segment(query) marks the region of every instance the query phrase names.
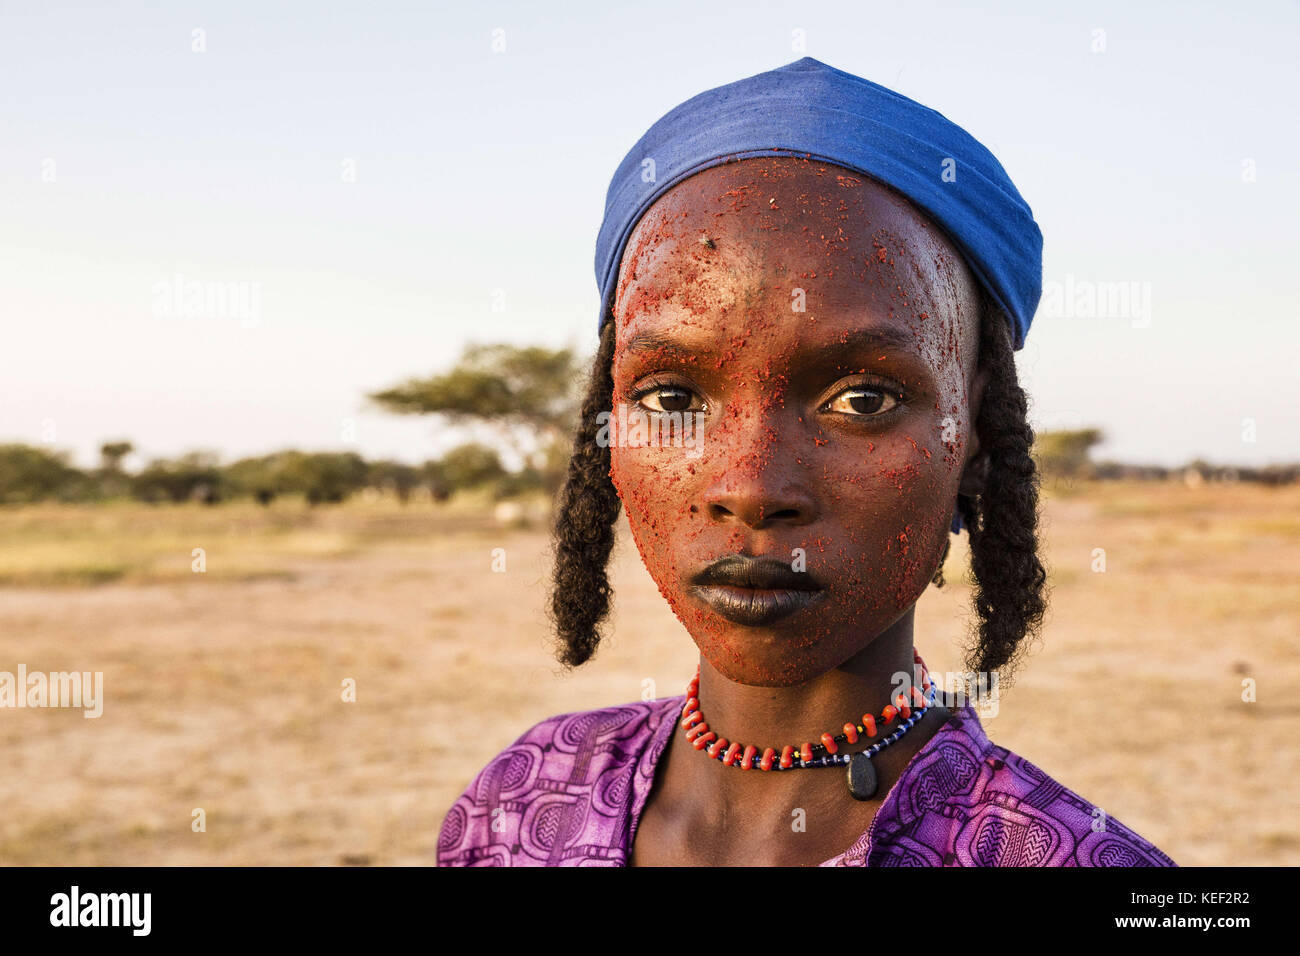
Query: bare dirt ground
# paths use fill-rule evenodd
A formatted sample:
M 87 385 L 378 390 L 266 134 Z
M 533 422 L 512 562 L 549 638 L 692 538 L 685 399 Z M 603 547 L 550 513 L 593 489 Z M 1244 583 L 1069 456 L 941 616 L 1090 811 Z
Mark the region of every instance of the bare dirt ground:
M 369 501 L 313 511 L 297 506 L 33 508 L 0 511 L 0 671 L 103 671 L 104 716 L 89 720 L 73 709 L 0 709 L 0 863 L 98 865 L 432 864 L 441 817 L 475 772 L 533 723 L 552 714 L 639 699 L 650 680 L 658 697 L 679 694 L 695 666 L 694 644 L 665 606 L 625 533 L 616 552 L 614 637 L 590 664 L 566 676 L 552 658 L 544 608 L 549 560 L 544 528 L 498 528 L 487 511 Z M 1043 639 L 984 726 L 994 741 L 1020 754 L 1162 848 L 1180 864 L 1299 864 L 1300 714 L 1300 488 L 1116 483 L 1045 501 L 1043 533 L 1054 593 Z M 933 670 L 961 670 L 969 598 L 964 534 L 947 563 L 948 586 L 927 591 L 917 607 L 917 645 Z M 205 548 L 206 573 L 190 570 L 194 547 Z M 492 571 L 494 548 L 505 548 L 506 570 Z M 356 702 L 341 699 L 346 679 L 355 680 Z M 1256 702 L 1242 702 L 1245 681 L 1254 681 Z M 1105 550 L 1106 571 L 1093 571 L 1097 547 Z M 196 808 L 204 811 L 206 830 L 191 828 Z

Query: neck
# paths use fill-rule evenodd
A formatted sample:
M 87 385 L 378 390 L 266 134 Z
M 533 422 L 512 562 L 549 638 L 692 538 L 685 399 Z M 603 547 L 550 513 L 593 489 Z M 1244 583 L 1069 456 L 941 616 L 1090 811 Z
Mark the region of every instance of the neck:
M 756 745 L 760 757 L 765 747 L 773 747 L 779 755 L 784 745 L 819 744 L 822 731 L 838 735 L 847 721 L 859 725 L 865 712 L 876 715 L 895 698 L 904 674 L 910 703 L 910 685 L 920 686 L 919 667 L 914 663 L 913 612 L 911 608 L 899 620 L 848 661 L 802 685 L 791 687 L 752 687 L 731 682 L 705 661 L 700 661 L 699 704 L 710 729 L 730 741 Z M 802 798 L 847 798 L 845 773 L 828 768 L 813 768 L 782 772 L 744 771 L 723 765 L 692 748 L 679 725 L 672 745 L 702 806 L 758 808 L 772 802 L 783 808 Z M 914 749 L 908 742 L 920 738 L 921 721 L 872 760 L 881 779 L 881 796 L 903 768 Z M 876 738 L 862 738 L 855 744 L 840 744 L 840 752 L 862 751 L 884 735 L 878 731 Z

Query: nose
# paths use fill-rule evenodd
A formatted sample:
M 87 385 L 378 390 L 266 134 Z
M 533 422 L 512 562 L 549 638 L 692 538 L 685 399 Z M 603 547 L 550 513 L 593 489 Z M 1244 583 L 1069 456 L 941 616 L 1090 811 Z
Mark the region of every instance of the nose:
M 725 467 L 705 491 L 704 503 L 709 519 L 716 523 L 738 522 L 753 530 L 760 530 L 777 525 L 806 525 L 816 520 L 818 512 L 815 500 L 800 480 L 784 467 L 761 463 L 750 456 L 748 460 Z

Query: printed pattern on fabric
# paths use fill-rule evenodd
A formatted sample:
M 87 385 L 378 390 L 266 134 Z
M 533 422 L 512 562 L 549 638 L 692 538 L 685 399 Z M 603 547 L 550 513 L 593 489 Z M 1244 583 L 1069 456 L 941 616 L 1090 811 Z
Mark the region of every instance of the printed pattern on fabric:
M 961 707 L 914 758 L 878 812 L 869 831 L 846 852 L 822 865 L 919 866 L 1176 866 L 1173 860 L 1120 822 L 1054 780 L 1031 762 L 989 741 L 972 707 Z
M 657 748 L 648 745 L 667 715 L 663 708 L 644 704 L 559 715 L 535 725 L 482 769 L 445 818 L 438 842 L 438 865 L 479 866 L 544 865 L 624 865 L 631 810 L 644 804 L 653 780 L 654 767 L 667 739 Z
M 656 766 L 674 731 L 684 695 L 660 700 L 555 716 L 533 726 L 483 768 L 446 814 L 438 840 L 437 861 L 440 866 L 624 866 L 652 785 Z M 961 707 L 914 756 L 881 805 L 869 830 L 843 852 L 821 866 L 1176 866 L 1173 860 L 1128 828 L 1049 777 L 1035 765 L 988 740 L 973 708 Z

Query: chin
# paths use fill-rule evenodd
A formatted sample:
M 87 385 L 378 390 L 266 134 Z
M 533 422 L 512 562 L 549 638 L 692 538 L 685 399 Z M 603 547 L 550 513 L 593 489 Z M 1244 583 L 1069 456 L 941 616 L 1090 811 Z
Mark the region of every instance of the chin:
M 691 633 L 703 659 L 727 680 L 741 685 L 759 687 L 789 687 L 804 684 L 833 669 L 859 649 L 843 648 L 833 639 L 810 638 L 806 629 L 763 629 L 744 627 L 707 615 L 703 627 L 700 620 L 683 622 Z
M 702 656 L 729 681 L 745 686 L 777 688 L 800 686 L 833 669 L 835 665 L 829 662 L 802 658 L 792 659 L 789 654 L 761 655 L 744 656 L 739 660 L 723 655 L 714 655 L 701 649 Z

